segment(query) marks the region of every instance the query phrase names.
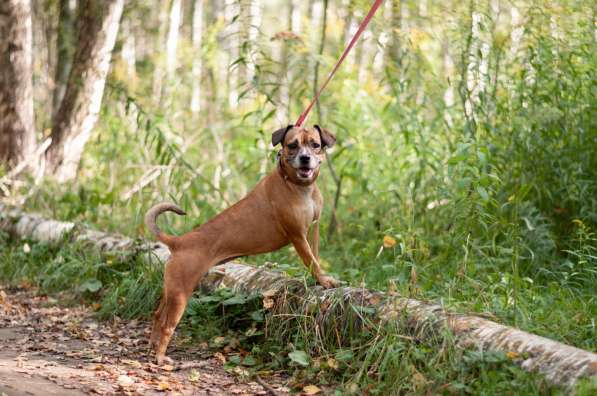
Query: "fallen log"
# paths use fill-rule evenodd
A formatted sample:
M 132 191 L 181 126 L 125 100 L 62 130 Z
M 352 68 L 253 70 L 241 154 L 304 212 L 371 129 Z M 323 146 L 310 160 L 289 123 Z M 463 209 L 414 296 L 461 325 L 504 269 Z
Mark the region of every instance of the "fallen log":
M 248 266 L 238 262 L 230 262 L 213 268 L 202 282 L 202 289 L 214 290 L 220 287 L 228 287 L 243 293 L 262 293 L 267 299 L 279 301 L 291 298 L 302 300 L 306 305 L 317 306 L 316 315 L 323 316 L 332 314 L 329 307 L 337 303 L 338 299 L 345 302 L 351 301 L 374 309 L 373 320 L 382 323 L 402 320 L 413 333 L 424 335 L 432 334 L 441 335 L 447 329 L 459 346 L 489 351 L 501 351 L 512 357 L 524 370 L 539 372 L 551 383 L 571 388 L 580 378 L 597 377 L 597 354 L 577 348 L 473 315 L 453 313 L 436 304 L 359 288 L 347 287 L 325 290 L 319 287 L 306 288 L 302 281 L 265 267 Z M 170 252 L 164 245 L 93 230 L 78 224 L 47 219 L 39 215 L 26 213 L 18 209 L 0 204 L 0 229 L 19 237 L 54 244 L 69 240 L 87 244 L 106 254 L 142 254 L 151 262 L 159 264 L 167 260 Z

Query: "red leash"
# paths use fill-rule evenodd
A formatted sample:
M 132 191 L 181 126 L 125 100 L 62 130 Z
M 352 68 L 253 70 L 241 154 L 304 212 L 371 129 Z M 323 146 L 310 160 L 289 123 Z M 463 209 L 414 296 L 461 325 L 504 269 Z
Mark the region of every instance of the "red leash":
M 384 0 L 375 0 L 375 1 L 362 23 L 344 51 L 342 55 L 332 70 L 323 84 L 319 89 L 307 108 L 303 112 L 295 123 L 295 126 L 300 127 L 306 119 L 313 106 L 318 100 L 321 93 L 335 74 L 356 42 L 371 20 L 379 7 Z

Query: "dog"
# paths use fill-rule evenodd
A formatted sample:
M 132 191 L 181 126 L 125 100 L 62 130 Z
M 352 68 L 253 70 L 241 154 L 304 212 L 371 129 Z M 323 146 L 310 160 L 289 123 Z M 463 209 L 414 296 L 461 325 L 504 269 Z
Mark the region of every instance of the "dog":
M 291 243 L 300 257 L 315 279 L 325 288 L 337 287 L 337 281 L 323 272 L 319 264 L 319 223 L 323 202 L 322 196 L 315 182 L 319 174 L 320 166 L 324 160 L 326 148 L 334 146 L 336 139 L 335 135 L 317 125 L 311 128 L 297 127 L 290 125 L 272 133 L 272 146 L 281 145 L 276 169 L 263 178 L 245 197 L 204 224 L 181 236 L 174 236 L 163 233 L 156 225 L 156 217 L 167 210 L 185 216 L 184 210 L 171 203 L 157 204 L 148 211 L 145 217 L 145 225 L 160 241 L 167 245 L 171 252 L 171 256 L 165 268 L 163 296 L 154 316 L 150 345 L 155 351 L 157 364 L 174 363 L 166 354 L 166 350 L 176 327 L 184 312 L 189 298 L 198 284 L 211 267 L 239 257 L 275 251 Z M 307 235 L 312 227 L 310 242 Z

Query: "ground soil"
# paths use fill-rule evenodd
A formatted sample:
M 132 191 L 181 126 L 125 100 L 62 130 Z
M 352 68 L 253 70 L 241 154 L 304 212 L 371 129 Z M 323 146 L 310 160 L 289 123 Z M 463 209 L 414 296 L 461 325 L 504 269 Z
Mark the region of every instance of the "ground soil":
M 147 351 L 148 323 L 134 320 L 130 321 L 116 319 L 109 321 L 99 321 L 94 318 L 90 308 L 83 305 L 64 306 L 61 299 L 40 294 L 31 288 L 9 288 L 0 286 L 0 395 L 58 395 L 62 396 L 126 394 L 237 395 L 263 395 L 272 394 L 265 388 L 270 387 L 278 395 L 288 394 L 287 379 L 280 375 L 274 375 L 262 378 L 262 385 L 249 378 L 226 371 L 223 366 L 224 355 L 199 347 L 177 347 L 175 342 L 169 353 L 179 364 L 159 367 L 149 361 Z

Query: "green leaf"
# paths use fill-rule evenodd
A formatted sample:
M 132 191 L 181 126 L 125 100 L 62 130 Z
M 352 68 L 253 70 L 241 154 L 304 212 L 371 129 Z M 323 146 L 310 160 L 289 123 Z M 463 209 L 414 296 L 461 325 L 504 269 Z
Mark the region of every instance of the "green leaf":
M 262 311 L 260 310 L 255 311 L 251 312 L 250 316 L 253 321 L 258 322 L 262 322 L 264 319 L 264 315 Z
M 248 366 L 252 366 L 256 365 L 257 362 L 256 362 L 255 358 L 250 355 L 247 355 L 242 362 L 243 365 Z
M 482 199 L 487 200 L 489 199 L 489 195 L 486 189 L 482 186 L 477 186 L 477 191 L 481 197 Z
M 353 351 L 345 349 L 343 350 L 339 350 L 335 355 L 336 360 L 340 361 L 341 362 L 346 362 L 352 360 L 354 357 Z
M 228 360 L 229 362 L 234 364 L 235 365 L 240 365 L 241 363 L 241 359 L 239 355 L 233 355 L 228 358 Z
M 203 296 L 197 299 L 198 302 L 203 303 L 218 302 L 222 300 L 221 297 L 216 296 L 212 296 L 208 295 L 209 296 Z
M 288 354 L 288 356 L 291 360 L 292 361 L 300 365 L 305 367 L 309 365 L 310 358 L 308 354 L 305 352 L 301 350 L 296 350 Z
M 82 291 L 88 291 L 93 293 L 98 291 L 100 290 L 102 286 L 102 282 L 96 279 L 91 279 L 81 284 L 80 289 Z
M 223 301 L 222 304 L 225 306 L 232 305 L 236 305 L 245 304 L 247 300 L 245 296 L 239 295 L 237 295 Z

